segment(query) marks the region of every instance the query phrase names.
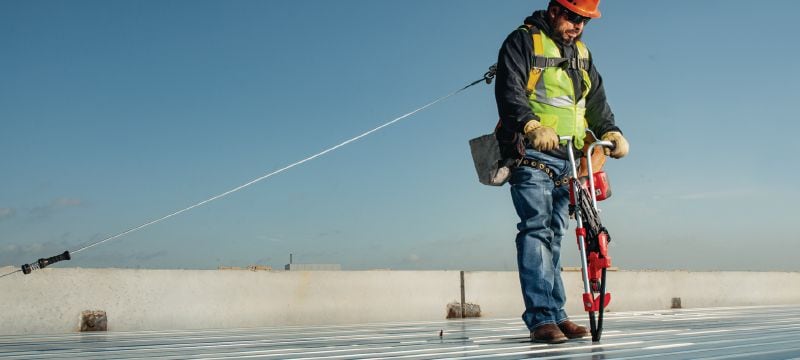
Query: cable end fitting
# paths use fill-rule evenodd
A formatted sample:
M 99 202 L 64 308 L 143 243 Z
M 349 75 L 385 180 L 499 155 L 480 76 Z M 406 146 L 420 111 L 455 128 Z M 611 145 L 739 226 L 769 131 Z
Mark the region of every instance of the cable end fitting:
M 58 262 L 67 260 L 71 260 L 71 256 L 68 250 L 60 254 L 52 257 L 46 258 L 40 258 L 34 263 L 22 265 L 21 268 L 22 272 L 26 275 L 29 274 L 35 270 L 41 269 Z

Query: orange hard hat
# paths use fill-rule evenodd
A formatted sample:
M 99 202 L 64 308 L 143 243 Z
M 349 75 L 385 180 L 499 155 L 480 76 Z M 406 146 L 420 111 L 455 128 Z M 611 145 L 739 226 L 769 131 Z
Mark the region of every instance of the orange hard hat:
M 579 15 L 590 18 L 599 18 L 601 14 L 598 7 L 600 0 L 554 0 L 559 4 L 573 12 Z

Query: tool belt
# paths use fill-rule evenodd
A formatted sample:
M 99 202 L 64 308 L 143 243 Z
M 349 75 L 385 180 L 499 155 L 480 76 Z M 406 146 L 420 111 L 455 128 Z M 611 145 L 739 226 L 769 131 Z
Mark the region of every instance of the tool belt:
M 533 168 L 544 172 L 554 183 L 556 187 L 557 187 L 569 184 L 570 177 L 568 176 L 560 179 L 556 179 L 554 174 L 552 170 L 543 163 L 537 161 L 532 159 L 524 158 L 518 161 L 517 166 L 524 166 Z
M 552 170 L 544 164 L 532 159 L 526 158 L 519 159 L 504 157 L 501 153 L 498 141 L 494 133 L 481 136 L 470 140 L 469 143 L 474 164 L 480 182 L 485 185 L 496 186 L 502 186 L 509 180 L 512 169 L 517 166 L 525 166 L 537 169 L 546 173 L 555 184 L 556 188 L 557 187 L 569 184 L 569 176 L 557 180 Z M 523 156 L 524 152 L 524 144 L 520 142 L 519 156 Z

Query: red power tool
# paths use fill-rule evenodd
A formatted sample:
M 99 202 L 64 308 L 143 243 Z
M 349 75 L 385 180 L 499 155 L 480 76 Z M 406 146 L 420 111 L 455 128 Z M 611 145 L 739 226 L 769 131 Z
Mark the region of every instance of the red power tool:
M 611 259 L 608 254 L 609 233 L 600 220 L 597 202 L 604 200 L 611 196 L 611 192 L 607 177 L 604 171 L 593 172 L 591 156 L 597 146 L 612 148 L 616 145 L 608 141 L 596 141 L 588 147 L 586 164 L 588 168 L 587 177 L 579 177 L 578 168 L 573 150 L 573 137 L 560 137 L 568 142 L 569 157 L 572 168 L 572 177 L 570 183 L 570 214 L 577 220 L 576 234 L 581 257 L 581 266 L 584 289 L 582 296 L 582 302 L 585 310 L 589 313 L 591 333 L 593 342 L 599 341 L 601 336 L 604 310 L 611 300 L 611 295 L 606 292 L 606 273 L 611 264 Z

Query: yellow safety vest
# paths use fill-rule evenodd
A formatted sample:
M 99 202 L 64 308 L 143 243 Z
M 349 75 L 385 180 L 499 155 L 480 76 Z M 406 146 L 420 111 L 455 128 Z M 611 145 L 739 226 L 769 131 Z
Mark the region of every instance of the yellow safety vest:
M 554 129 L 559 136 L 572 136 L 574 140 L 574 145 L 578 150 L 583 148 L 588 124 L 585 117 L 586 109 L 586 102 L 585 98 L 592 86 L 588 72 L 589 66 L 589 52 L 585 44 L 580 41 L 575 42 L 578 52 L 577 59 L 563 59 L 560 49 L 554 41 L 535 27 L 529 28 L 524 25 L 521 29 L 532 33 L 534 55 L 527 88 L 529 103 L 533 113 L 539 117 L 541 124 Z M 572 80 L 564 67 L 570 67 L 579 69 L 584 83 L 584 91 L 580 96 L 576 96 Z

